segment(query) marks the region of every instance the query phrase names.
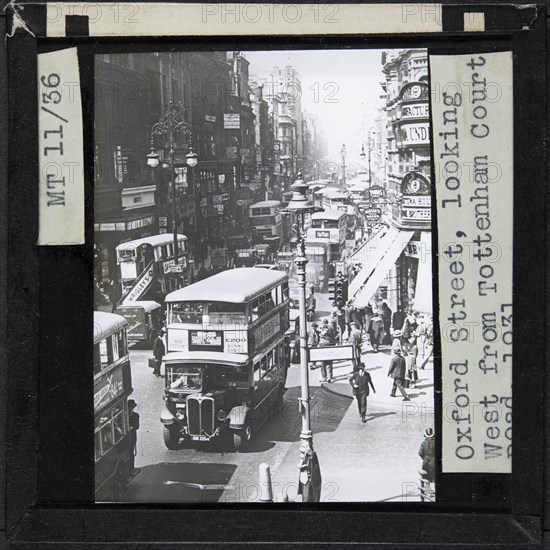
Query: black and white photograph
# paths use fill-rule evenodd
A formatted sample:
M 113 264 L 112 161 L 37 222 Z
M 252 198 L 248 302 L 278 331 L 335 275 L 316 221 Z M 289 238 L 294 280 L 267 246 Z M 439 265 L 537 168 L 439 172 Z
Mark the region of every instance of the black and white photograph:
M 437 431 L 434 422 L 434 322 L 432 300 L 432 195 L 429 68 L 427 49 L 312 49 L 245 51 L 168 51 L 96 55 L 94 73 L 94 432 L 95 502 L 159 503 L 434 502 Z

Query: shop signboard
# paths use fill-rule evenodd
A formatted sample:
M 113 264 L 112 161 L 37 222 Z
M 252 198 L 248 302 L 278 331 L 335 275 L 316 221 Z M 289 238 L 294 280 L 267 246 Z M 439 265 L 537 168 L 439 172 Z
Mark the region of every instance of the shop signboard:
M 376 223 L 380 220 L 381 214 L 381 209 L 379 208 L 369 208 L 364 211 L 365 218 L 368 223 Z
M 238 113 L 226 113 L 222 116 L 224 116 L 224 129 L 234 129 L 239 130 L 240 128 L 240 114 Z

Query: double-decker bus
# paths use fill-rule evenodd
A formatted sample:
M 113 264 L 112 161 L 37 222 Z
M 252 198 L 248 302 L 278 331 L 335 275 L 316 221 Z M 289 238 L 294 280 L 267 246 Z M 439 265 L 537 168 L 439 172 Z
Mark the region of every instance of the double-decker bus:
M 166 233 L 138 239 L 122 243 L 116 246 L 117 263 L 120 268 L 120 279 L 122 284 L 123 298 L 124 303 L 140 300 L 159 299 L 169 292 L 186 284 L 189 279 L 188 252 L 187 237 L 183 235 L 177 235 L 178 263 L 175 262 L 173 234 Z M 163 296 L 158 296 L 159 292 Z
M 341 260 L 346 247 L 346 234 L 347 230 L 346 211 L 327 209 L 321 212 L 316 212 L 311 215 L 311 226 L 307 229 L 305 238 L 306 254 L 309 262 L 307 268 L 308 281 L 322 280 L 325 287 L 329 277 L 334 277 L 334 263 Z M 326 291 L 324 287 L 321 291 Z
M 255 242 L 260 243 L 267 241 L 273 244 L 281 241 L 283 234 L 282 216 L 280 212 L 281 202 L 274 200 L 268 200 L 252 204 L 249 208 L 249 220 L 255 234 Z
M 164 403 L 160 419 L 164 426 L 164 442 L 169 449 L 177 449 L 185 442 L 210 440 L 225 433 L 233 436 L 235 450 L 245 450 L 254 432 L 268 417 L 273 408 L 281 407 L 289 362 L 289 350 L 284 338 L 289 325 L 289 291 L 287 274 L 278 270 L 245 268 L 238 268 L 225 271 L 167 295 L 167 354 L 164 359 L 166 376 Z
M 132 392 L 131 374 L 126 333 L 128 323 L 123 316 L 110 313 L 95 311 L 94 316 L 94 364 L 93 368 L 94 384 L 94 433 L 95 465 L 95 501 L 120 501 L 124 487 L 133 474 L 132 470 L 134 449 L 129 427 L 128 397 Z

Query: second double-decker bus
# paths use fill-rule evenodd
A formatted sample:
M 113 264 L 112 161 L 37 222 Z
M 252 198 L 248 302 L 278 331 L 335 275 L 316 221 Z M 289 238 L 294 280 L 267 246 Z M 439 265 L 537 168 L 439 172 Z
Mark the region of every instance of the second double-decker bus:
M 95 311 L 94 316 L 94 363 L 93 367 L 94 389 L 95 502 L 116 502 L 121 500 L 124 487 L 133 474 L 133 462 L 134 444 L 130 432 L 129 424 L 128 397 L 132 392 L 131 374 L 126 334 L 128 323 L 124 317 L 115 314 Z
M 175 259 L 173 234 L 166 233 L 138 239 L 118 244 L 116 248 L 117 259 L 120 269 L 120 279 L 122 284 L 123 298 L 124 303 L 149 299 L 158 301 L 167 293 L 186 284 L 189 279 L 188 250 L 187 236 L 177 234 L 178 260 L 177 265 Z
M 272 244 L 280 242 L 283 236 L 282 216 L 280 212 L 281 202 L 273 200 L 257 202 L 249 207 L 249 220 L 255 234 L 255 241 L 258 243 L 266 242 L 266 238 Z
M 346 248 L 346 212 L 335 209 L 327 209 L 321 212 L 316 212 L 311 215 L 311 224 L 306 233 L 305 243 L 308 260 L 308 280 L 317 281 L 321 292 L 325 292 L 329 278 L 334 277 L 334 263 L 341 260 Z
M 236 450 L 241 451 L 246 449 L 254 431 L 266 420 L 273 409 L 281 407 L 289 362 L 289 350 L 284 338 L 289 325 L 289 291 L 287 274 L 277 270 L 246 268 L 238 268 L 225 271 L 167 295 L 167 353 L 164 359 L 166 373 L 164 403 L 160 419 L 164 426 L 164 442 L 169 449 L 176 449 L 187 441 L 208 441 L 225 433 L 232 436 Z

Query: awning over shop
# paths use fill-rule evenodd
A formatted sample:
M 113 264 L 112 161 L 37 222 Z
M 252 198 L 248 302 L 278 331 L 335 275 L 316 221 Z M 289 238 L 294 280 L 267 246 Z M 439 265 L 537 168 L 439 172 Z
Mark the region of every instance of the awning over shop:
M 433 310 L 432 303 L 432 252 L 431 233 L 423 231 L 421 234 L 420 244 L 421 244 L 415 292 L 415 297 L 413 306 L 415 311 L 428 315 L 432 315 Z
M 394 227 L 390 227 L 386 233 L 381 239 L 377 247 L 372 251 L 372 255 L 368 261 L 363 260 L 363 266 L 357 275 L 349 285 L 348 295 L 351 299 L 372 275 L 372 274 L 376 267 L 380 262 L 385 252 L 390 248 L 391 244 L 396 238 L 400 230 Z M 353 261 L 357 254 L 353 254 L 348 260 Z M 368 242 L 363 245 L 364 246 L 368 246 Z
M 371 266 L 369 275 L 358 282 L 360 286 L 356 294 L 354 303 L 356 307 L 366 307 L 385 278 L 414 234 L 414 231 L 406 231 L 397 229 L 392 227 L 380 242 L 380 245 L 369 262 Z M 361 275 L 362 269 L 354 281 Z

